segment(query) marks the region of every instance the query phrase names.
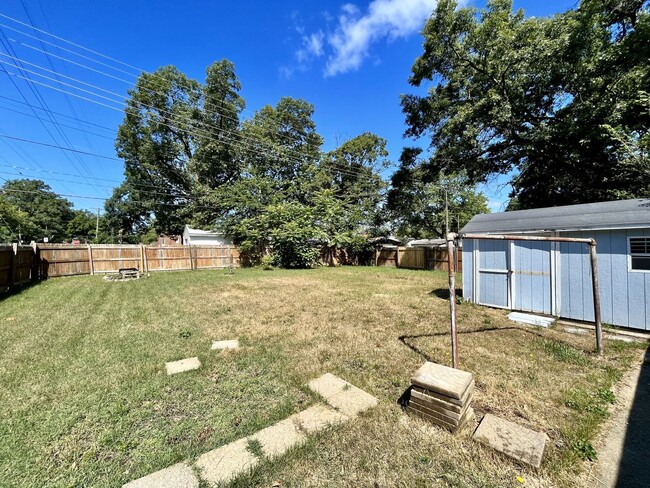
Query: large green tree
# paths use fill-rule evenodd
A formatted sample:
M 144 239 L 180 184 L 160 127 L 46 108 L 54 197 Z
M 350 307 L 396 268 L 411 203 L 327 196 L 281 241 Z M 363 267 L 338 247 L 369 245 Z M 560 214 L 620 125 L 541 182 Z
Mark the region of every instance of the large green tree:
M 454 0 L 441 0 L 423 30 L 424 52 L 414 63 L 410 81 L 415 87 L 434 81 L 426 95 L 406 95 L 401 99 L 410 137 L 430 137 L 430 162 L 427 166 L 433 174 L 465 172 L 472 182 L 483 181 L 493 174 L 512 174 L 513 197 L 520 208 L 525 208 L 644 196 L 650 191 L 648 152 L 649 147 L 650 107 L 648 100 L 650 89 L 650 20 L 647 0 L 583 0 L 575 9 L 547 18 L 526 18 L 522 10 L 513 12 L 511 0 L 490 0 L 485 9 L 459 8 Z
M 11 202 L 6 199 L 4 195 L 0 193 L 0 243 L 18 242 L 21 230 L 28 228 L 28 215 Z
M 339 147 L 325 154 L 320 167 L 326 172 L 328 185 L 333 191 L 333 195 L 341 200 L 342 204 L 346 206 L 350 221 L 348 230 L 361 226 L 370 231 L 376 230 L 383 224 L 384 218 L 382 205 L 384 198 L 384 193 L 388 185 L 380 174 L 391 166 L 386 147 L 386 140 L 370 132 L 366 132 L 342 143 Z
M 130 90 L 124 119 L 118 130 L 116 145 L 118 155 L 125 160 L 125 184 L 118 188 L 109 205 L 116 207 L 128 207 L 128 219 L 134 225 L 155 220 L 156 230 L 164 233 L 179 234 L 185 223 L 204 216 L 201 200 L 204 195 L 215 188 L 229 183 L 239 175 L 239 165 L 236 157 L 239 140 L 239 114 L 244 107 L 244 101 L 239 95 L 240 85 L 231 62 L 223 59 L 208 67 L 204 84 L 189 78 L 173 66 L 163 67 L 152 73 L 143 73 L 139 78 L 134 89 Z
M 9 218 L 16 218 L 14 225 L 10 225 L 13 234 L 18 234 L 23 242 L 37 241 L 41 242 L 47 237 L 50 242 L 61 242 L 70 238 L 67 226 L 74 216 L 71 202 L 53 192 L 50 187 L 41 180 L 23 179 L 7 180 L 0 188 L 3 201 L 19 213 L 8 213 Z
M 395 233 L 400 236 L 415 238 L 443 238 L 446 231 L 456 232 L 466 224 L 475 214 L 490 213 L 486 197 L 470 182 L 465 174 L 446 175 L 433 173 L 426 162 L 418 158 L 422 151 L 418 148 L 404 148 L 398 170 L 393 174 L 391 189 L 388 194 L 387 209 L 392 217 Z
M 343 143 L 340 147 L 326 154 L 321 153 L 322 138 L 318 135 L 313 118 L 314 107 L 305 101 L 284 97 L 274 106 L 265 106 L 242 125 L 242 140 L 253 142 L 241 147 L 242 173 L 238 181 L 214 192 L 213 204 L 222 209 L 222 217 L 218 222 L 219 227 L 234 236 L 243 251 L 254 263 L 265 255 L 272 256 L 276 264 L 285 267 L 304 267 L 314 265 L 322 249 L 332 253 L 335 249 L 357 247 L 363 233 L 367 234 L 377 223 L 382 192 L 386 185 L 379 173 L 387 165 L 385 141 L 374 134 L 366 133 Z
M 309 223 L 311 216 L 311 201 L 322 185 L 322 177 L 318 169 L 322 139 L 318 134 L 313 119 L 314 106 L 302 100 L 284 97 L 274 106 L 266 105 L 242 124 L 239 152 L 242 164 L 240 177 L 233 184 L 215 189 L 209 202 L 222 210 L 216 226 L 232 235 L 241 246 L 245 254 L 254 262 L 270 252 L 277 258 L 276 264 L 287 267 L 307 267 L 315 258 L 312 248 L 317 236 L 315 225 Z

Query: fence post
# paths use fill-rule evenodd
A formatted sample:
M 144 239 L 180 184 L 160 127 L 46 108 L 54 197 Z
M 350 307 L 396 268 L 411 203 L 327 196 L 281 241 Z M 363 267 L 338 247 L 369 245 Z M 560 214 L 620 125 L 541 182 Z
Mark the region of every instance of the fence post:
M 186 247 L 188 248 L 189 258 L 189 269 L 192 270 L 194 269 L 192 254 L 192 247 L 193 246 L 189 245 Z
M 149 272 L 148 265 L 147 252 L 146 254 L 147 248 L 143 245 L 142 244 L 143 258 L 143 262 L 144 272 L 147 273 Z
M 88 244 L 87 247 L 88 257 L 89 261 L 90 275 L 94 275 L 94 264 L 93 259 L 92 248 L 91 244 Z
M 399 244 L 396 249 L 396 268 L 399 268 Z
M 141 269 L 142 269 L 142 273 L 145 273 L 144 264 L 144 245 L 142 244 L 141 243 L 139 248 L 140 254 L 139 258 Z
M 10 269 L 9 274 L 8 287 L 12 287 L 14 285 L 16 273 L 17 257 L 17 248 L 18 244 L 13 242 L 12 247 L 12 251 L 10 263 Z
M 38 281 L 40 272 L 39 271 L 38 248 L 36 242 L 32 240 L 31 245 L 33 250 L 32 254 L 31 273 L 31 281 L 34 282 Z

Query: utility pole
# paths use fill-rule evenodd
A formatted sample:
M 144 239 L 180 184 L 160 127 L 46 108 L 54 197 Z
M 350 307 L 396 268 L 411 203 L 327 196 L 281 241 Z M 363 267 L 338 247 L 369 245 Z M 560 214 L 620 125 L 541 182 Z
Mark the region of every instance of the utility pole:
M 99 220 L 100 208 L 97 208 L 96 226 L 96 233 L 95 240 L 97 243 L 98 239 L 99 223 Z
M 444 187 L 445 197 L 445 235 L 446 237 L 449 233 L 449 221 L 448 202 L 448 191 L 447 187 Z

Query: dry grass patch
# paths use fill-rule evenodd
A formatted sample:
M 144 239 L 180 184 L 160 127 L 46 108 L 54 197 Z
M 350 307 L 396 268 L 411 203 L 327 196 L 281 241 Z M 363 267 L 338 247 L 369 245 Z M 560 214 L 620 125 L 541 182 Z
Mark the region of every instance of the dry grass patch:
M 507 320 L 505 312 L 463 303 L 458 308 L 461 367 L 473 373 L 477 383 L 474 406 L 478 416 L 489 411 L 549 435 L 551 448 L 539 473 L 519 467 L 462 435 L 455 436 L 404 415 L 397 404 L 413 373 L 426 359 L 449 365 L 448 302 L 443 298 L 447 279 L 443 273 L 373 268 L 340 268 L 297 271 L 239 270 L 232 276 L 222 272 L 159 273 L 146 280 L 115 284 L 93 277 L 51 280 L 2 302 L 0 338 L 8 351 L 0 360 L 0 401 L 9 406 L 1 414 L 0 470 L 10 485 L 35 486 L 79 485 L 114 486 L 253 433 L 319 400 L 303 385 L 326 371 L 334 373 L 379 398 L 379 406 L 353 422 L 311 438 L 306 445 L 273 462 L 262 462 L 254 472 L 234 482 L 235 486 L 270 486 L 278 479 L 283 486 L 517 486 L 516 476 L 524 476 L 528 486 L 574 486 L 590 444 L 607 414 L 608 391 L 637 354 L 638 345 L 608 342 L 603 359 L 593 354 L 594 338 L 515 324 Z M 199 355 L 203 368 L 169 378 L 164 373 L 164 362 Z M 210 352 L 212 340 L 240 338 L 240 351 Z

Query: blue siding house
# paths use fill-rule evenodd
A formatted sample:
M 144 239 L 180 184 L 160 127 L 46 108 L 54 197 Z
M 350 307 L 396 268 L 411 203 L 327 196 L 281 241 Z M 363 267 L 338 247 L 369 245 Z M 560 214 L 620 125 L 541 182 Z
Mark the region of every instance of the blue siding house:
M 650 331 L 650 199 L 627 200 L 477 215 L 460 231 L 461 239 L 463 234 L 497 234 L 592 238 L 596 239 L 602 322 L 609 324 Z M 586 321 L 594 321 L 591 273 L 588 245 L 580 243 L 463 239 L 463 295 L 466 300 L 489 306 L 558 316 L 564 318 Z

